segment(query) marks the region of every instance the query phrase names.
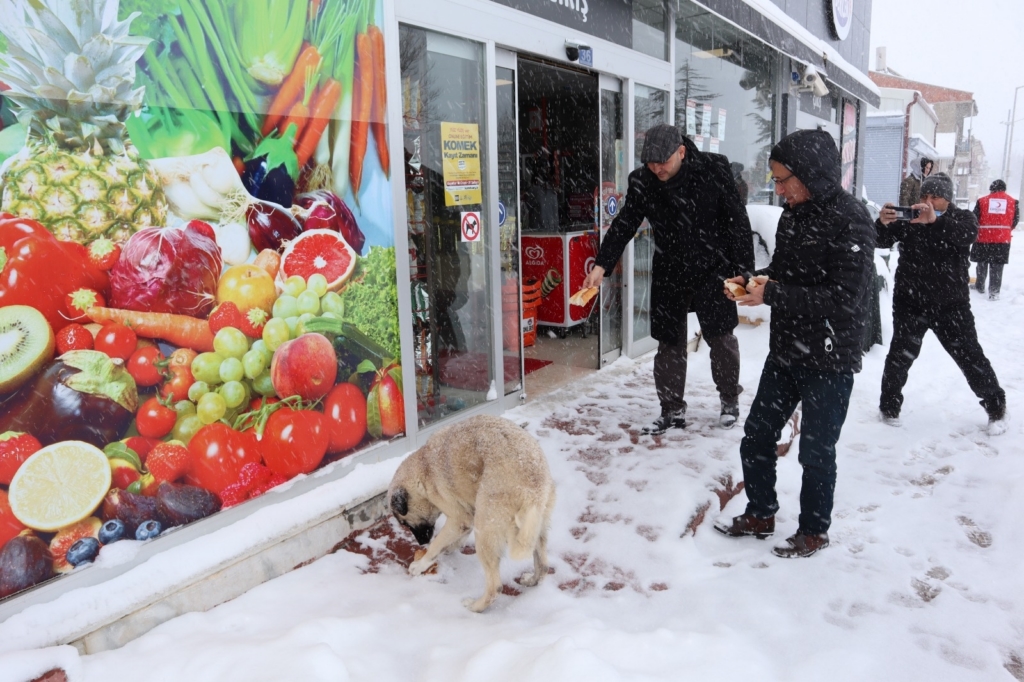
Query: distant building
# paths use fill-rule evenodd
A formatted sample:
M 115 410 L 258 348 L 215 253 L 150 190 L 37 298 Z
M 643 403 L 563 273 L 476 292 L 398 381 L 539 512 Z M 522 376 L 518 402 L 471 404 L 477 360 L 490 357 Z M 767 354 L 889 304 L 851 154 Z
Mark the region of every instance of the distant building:
M 879 204 L 898 201 L 900 182 L 914 169 L 919 170 L 921 158 L 939 159 L 939 153 L 935 146 L 936 131 L 939 120 L 937 114 L 920 92 L 910 89 L 880 87 L 881 100 L 878 108 L 868 107 L 865 143 L 865 191 L 867 198 Z M 954 160 L 950 153 L 949 162 Z
M 912 92 L 917 97 L 911 99 L 904 114 L 904 126 L 908 131 L 914 123 L 914 113 L 911 106 L 923 99 L 935 117 L 934 139 L 930 142 L 937 154 L 934 171 L 947 172 L 954 180 L 956 201 L 960 205 L 972 205 L 987 175 L 987 165 L 982 144 L 965 127 L 965 120 L 978 115 L 978 108 L 973 93 L 908 79 L 886 66 L 884 48 L 879 48 L 877 55 L 877 71 L 870 71 L 869 76 L 882 92 L 880 111 L 885 109 L 887 91 L 896 100 L 901 99 L 896 91 Z M 903 177 L 909 172 L 910 142 L 913 134 L 907 134 L 904 139 L 907 149 Z M 869 169 L 865 168 L 865 184 L 869 183 Z

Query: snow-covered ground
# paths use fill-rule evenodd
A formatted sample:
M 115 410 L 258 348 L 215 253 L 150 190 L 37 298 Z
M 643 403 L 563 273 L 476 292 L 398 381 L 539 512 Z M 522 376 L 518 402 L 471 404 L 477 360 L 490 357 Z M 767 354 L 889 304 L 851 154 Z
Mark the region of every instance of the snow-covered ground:
M 366 556 L 341 551 L 280 577 L 208 612 L 177 617 L 118 650 L 80 657 L 70 646 L 0 654 L 0 674 L 62 666 L 72 682 L 108 680 L 216 681 L 341 680 L 501 681 L 714 679 L 723 681 L 1024 680 L 1024 521 L 1024 445 L 1020 444 L 1024 417 L 1024 288 L 1015 275 L 1024 265 L 1024 245 L 1018 236 L 999 303 L 971 293 L 981 340 L 1009 397 L 1010 430 L 999 438 L 986 435 L 986 415 L 933 335 L 928 335 L 907 387 L 902 429 L 881 425 L 876 415 L 884 346 L 866 355 L 838 450 L 839 471 L 830 547 L 807 560 L 774 558 L 769 549 L 796 529 L 800 469 L 794 449 L 779 461 L 780 516 L 776 538 L 732 540 L 712 531 L 715 517 L 741 513 L 746 499 L 741 492 L 720 512 L 718 491 L 741 479 L 738 448 L 743 429 L 721 430 L 705 345 L 692 356 L 687 395 L 692 425 L 656 438 L 637 433 L 657 412 L 649 358 L 618 361 L 598 374 L 507 414 L 538 437 L 549 458 L 559 494 L 549 545 L 553 572 L 541 586 L 500 597 L 484 615 L 469 613 L 460 602 L 483 589 L 482 569 L 472 555 L 444 555 L 437 575 L 412 578 L 394 564 L 368 575 Z M 768 326 L 740 327 L 744 416 L 749 407 L 767 350 Z M 501 570 L 507 586 L 530 565 L 505 559 Z M 693 534 L 686 528 L 705 505 L 709 510 Z

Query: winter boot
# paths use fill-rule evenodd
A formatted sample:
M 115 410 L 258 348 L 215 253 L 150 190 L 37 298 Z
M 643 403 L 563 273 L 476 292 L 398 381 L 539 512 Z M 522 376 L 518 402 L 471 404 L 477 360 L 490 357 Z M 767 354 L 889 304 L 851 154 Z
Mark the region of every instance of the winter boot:
M 737 402 L 727 403 L 723 400 L 722 402 L 719 426 L 724 429 L 731 429 L 736 423 L 739 416 L 739 407 Z
M 901 427 L 901 421 L 898 413 L 893 413 L 881 410 L 879 414 L 880 420 L 887 425 L 894 427 Z
M 989 417 L 988 430 L 989 435 L 995 436 L 1005 433 L 1008 427 L 1005 394 L 997 394 L 988 397 L 979 402 L 984 407 Z
M 660 416 L 651 424 L 642 428 L 641 432 L 644 434 L 655 435 L 661 434 L 672 428 L 685 428 L 685 408 L 674 410 L 667 410 L 663 409 Z
M 786 539 L 784 543 L 773 548 L 773 554 L 783 558 L 810 557 L 819 550 L 829 546 L 829 539 L 827 533 L 815 534 L 808 534 L 798 531 L 797 533 Z
M 774 534 L 775 521 L 774 517 L 760 518 L 745 513 L 730 520 L 726 519 L 715 522 L 714 529 L 719 532 L 730 537 L 739 537 L 752 536 L 758 539 L 764 539 Z
M 988 300 L 991 301 L 998 301 L 1000 297 L 1000 293 L 997 291 L 990 291 L 988 295 Z

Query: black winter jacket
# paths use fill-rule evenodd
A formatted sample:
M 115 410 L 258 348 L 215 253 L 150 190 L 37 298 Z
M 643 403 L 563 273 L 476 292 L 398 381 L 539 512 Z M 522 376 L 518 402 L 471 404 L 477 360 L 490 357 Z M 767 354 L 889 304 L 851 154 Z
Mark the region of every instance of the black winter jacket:
M 751 272 L 754 266 L 753 237 L 745 207 L 741 202 L 726 156 L 700 152 L 689 138 L 683 138 L 687 151 L 679 173 L 663 183 L 645 165 L 629 174 L 627 195 L 621 210 L 604 237 L 596 263 L 610 272 L 646 217 L 652 228 L 655 250 L 653 261 L 651 304 L 652 335 L 656 340 L 678 344 L 679 328 L 688 302 L 695 292 L 711 278 L 719 280 Z
M 841 188 L 840 161 L 838 150 L 828 133 L 814 130 L 797 132 L 781 140 L 773 150 L 771 157 L 787 167 L 810 191 L 812 198 L 793 207 L 786 206 L 777 228 L 776 245 L 771 264 L 760 273 L 770 277 L 763 299 L 772 308 L 769 359 L 781 364 L 826 371 L 859 372 L 861 368 L 862 345 L 870 296 L 869 282 L 874 271 L 875 237 L 870 218 L 864 205 Z
M 897 242 L 901 243 L 895 276 L 894 307 L 908 306 L 917 309 L 926 309 L 954 303 L 969 302 L 969 253 L 978 233 L 978 222 L 973 212 L 951 206 L 932 224 L 912 224 L 907 221 L 895 221 L 886 226 L 876 219 L 877 240 L 879 248 L 890 248 Z

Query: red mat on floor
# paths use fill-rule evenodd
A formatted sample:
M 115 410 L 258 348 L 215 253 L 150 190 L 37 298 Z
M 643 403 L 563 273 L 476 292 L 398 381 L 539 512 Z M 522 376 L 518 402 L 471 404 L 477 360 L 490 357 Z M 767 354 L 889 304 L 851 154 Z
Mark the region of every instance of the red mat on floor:
M 479 353 L 454 353 L 444 355 L 439 358 L 439 379 L 442 383 L 455 388 L 478 391 L 485 391 L 489 389 L 488 373 L 488 359 L 486 355 Z M 504 378 L 506 382 L 515 380 L 518 374 L 518 358 L 510 356 L 503 356 L 504 366 Z M 530 358 L 525 358 L 525 372 L 528 374 L 552 363 L 548 361 Z

